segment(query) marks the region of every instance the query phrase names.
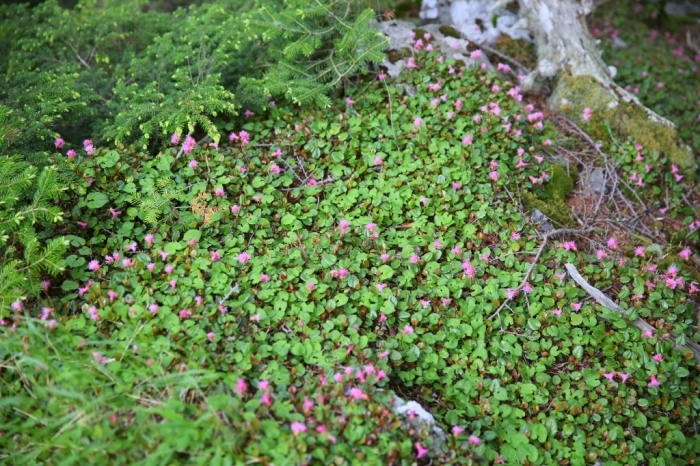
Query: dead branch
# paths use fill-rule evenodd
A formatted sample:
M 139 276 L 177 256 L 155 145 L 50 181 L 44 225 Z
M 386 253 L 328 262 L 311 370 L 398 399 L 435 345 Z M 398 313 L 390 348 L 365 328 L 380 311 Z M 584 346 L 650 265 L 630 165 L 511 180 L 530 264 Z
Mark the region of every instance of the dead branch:
M 613 301 L 601 291 L 589 284 L 579 273 L 573 264 L 567 263 L 565 266 L 570 276 L 592 297 L 600 304 L 623 315 L 625 314 L 625 310 Z M 700 345 L 693 342 L 688 342 L 684 345 L 673 344 L 675 348 L 681 351 L 685 351 L 689 350 L 694 354 L 696 361 L 696 365 L 700 365 Z M 631 323 L 643 332 L 650 331 L 656 331 L 656 329 L 641 318 L 639 318 Z

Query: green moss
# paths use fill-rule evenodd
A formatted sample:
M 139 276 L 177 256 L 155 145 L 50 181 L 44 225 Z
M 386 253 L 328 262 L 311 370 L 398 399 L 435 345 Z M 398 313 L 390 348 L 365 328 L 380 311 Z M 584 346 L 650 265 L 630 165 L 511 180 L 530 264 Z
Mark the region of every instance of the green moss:
M 524 205 L 530 211 L 536 208 L 556 223 L 566 226 L 575 224 L 571 214 L 571 210 L 564 200 L 570 194 L 579 178 L 579 173 L 576 167 L 570 166 L 568 168 L 562 164 L 557 164 L 552 167 L 549 181 L 544 188 L 533 192 L 525 191 L 521 193 Z
M 663 153 L 669 161 L 686 170 L 692 169 L 695 163 L 692 151 L 680 143 L 676 129 L 650 119 L 643 108 L 617 99 L 592 76 L 574 76 L 563 72 L 558 79 L 553 93 L 549 101 L 553 107 L 558 108 L 574 121 L 594 139 L 605 140 L 609 138 L 608 127 L 622 139 L 629 139 L 644 146 L 649 151 Z M 592 109 L 592 115 L 589 121 L 583 121 L 582 116 L 585 107 Z
M 443 35 L 447 37 L 459 38 L 462 36 L 461 35 L 458 30 L 451 26 L 447 25 L 440 25 L 439 30 Z
M 424 37 L 427 32 L 427 31 L 421 28 L 415 28 L 417 29 L 413 29 L 413 31 L 415 34 L 415 38 L 417 39 L 421 39 L 425 40 Z
M 562 199 L 550 200 L 545 201 L 541 199 L 535 194 L 528 191 L 522 191 L 521 196 L 525 207 L 531 213 L 533 209 L 537 209 L 540 211 L 555 223 L 564 226 L 571 226 L 575 224 L 575 222 L 571 215 L 571 210 Z
M 496 48 L 501 52 L 513 58 L 526 67 L 533 69 L 537 66 L 537 56 L 535 46 L 535 44 L 525 40 L 519 39 L 514 39 L 503 33 L 496 41 Z
M 564 200 L 573 189 L 575 181 L 568 171 L 566 166 L 559 164 L 553 166 L 549 181 L 546 185 L 542 195 L 540 196 L 544 201 Z M 577 180 L 578 178 L 578 171 L 573 167 L 575 171 Z

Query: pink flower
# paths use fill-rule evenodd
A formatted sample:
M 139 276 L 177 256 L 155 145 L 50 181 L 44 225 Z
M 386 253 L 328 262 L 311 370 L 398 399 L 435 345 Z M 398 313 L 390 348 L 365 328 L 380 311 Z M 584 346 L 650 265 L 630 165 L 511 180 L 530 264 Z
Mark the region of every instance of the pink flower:
M 499 173 L 496 171 L 492 171 L 489 173 L 489 177 L 494 181 L 497 181 L 499 177 Z
M 504 464 L 504 460 L 502 456 L 498 456 L 494 462 L 496 464 Z
M 470 435 L 468 439 L 469 443 L 473 445 L 478 445 L 482 442 L 480 438 L 474 435 Z
M 159 307 L 157 304 L 154 303 L 150 305 L 149 306 L 148 308 L 151 313 L 151 314 L 155 316 L 158 313 Z
M 178 280 L 174 279 L 170 281 L 169 284 L 172 287 L 170 288 L 176 289 L 177 287 L 177 281 Z
M 413 327 L 409 325 L 407 325 L 403 328 L 402 332 L 404 335 L 408 334 L 412 334 L 414 331 Z
M 213 341 L 215 337 L 216 336 L 214 332 L 211 332 L 207 333 L 207 338 L 209 341 Z
M 297 436 L 299 434 L 307 431 L 307 426 L 304 424 L 300 422 L 295 421 L 291 423 L 291 429 L 293 433 L 294 436 Z
M 111 290 L 110 289 L 107 293 L 111 303 L 112 302 L 116 299 L 117 296 L 118 298 L 118 293 L 115 292 Z
M 461 246 L 459 245 L 457 245 L 451 249 L 451 252 L 456 255 L 457 255 L 461 254 Z
M 458 426 L 453 426 L 452 431 L 453 435 L 456 437 L 460 435 L 460 434 L 464 432 L 464 429 Z
M 409 262 L 412 264 L 416 264 L 418 263 L 420 259 L 418 255 L 414 254 L 409 258 Z
M 607 253 L 603 250 L 597 250 L 596 253 L 597 258 L 600 260 L 605 259 L 603 258 L 607 257 Z
M 367 224 L 366 223 L 365 228 L 370 232 L 374 232 L 376 228 L 377 225 L 375 223 L 371 222 Z
M 59 149 L 63 147 L 65 143 L 65 142 L 62 138 L 58 137 L 59 138 L 56 138 L 54 143 L 56 148 Z
M 22 307 L 21 306 L 21 300 L 16 300 L 11 304 L 11 308 L 16 311 L 21 311 Z
M 354 387 L 350 389 L 348 393 L 349 397 L 356 401 L 362 399 L 368 399 L 368 397 L 360 388 Z
M 529 293 L 533 291 L 533 289 L 532 285 L 528 282 L 526 282 L 523 286 L 523 288 L 522 288 L 525 293 Z
M 95 306 L 91 306 L 88 310 L 88 314 L 89 314 L 91 320 L 96 321 L 100 320 L 99 312 Z
M 452 182 L 451 184 L 454 191 L 456 191 L 462 187 L 462 184 L 456 182 Z
M 236 383 L 235 386 L 234 390 L 239 396 L 243 396 L 246 392 L 248 388 L 246 383 L 244 379 L 243 378 L 239 378 Z
M 616 249 L 618 247 L 618 243 L 616 238 L 614 237 L 610 237 L 607 242 L 607 246 L 612 249 Z
M 262 274 L 260 277 L 260 282 L 269 282 L 270 279 L 268 275 L 266 274 Z
M 690 249 L 688 248 L 684 248 L 679 254 L 680 257 L 684 260 L 689 260 L 689 257 L 690 259 L 692 253 Z
M 92 271 L 96 271 L 100 269 L 100 266 L 99 261 L 95 260 L 91 260 L 88 265 L 88 269 Z
M 382 262 L 386 262 L 390 257 L 388 254 L 384 253 L 382 254 L 381 254 L 380 258 Z
M 419 117 L 415 119 L 413 123 L 415 127 L 420 127 L 423 123 L 423 119 Z
M 589 120 L 592 115 L 592 111 L 590 108 L 586 107 L 587 108 L 584 108 L 582 117 L 584 121 L 589 121 Z
M 242 253 L 238 254 L 237 259 L 240 264 L 244 264 L 248 262 L 251 258 L 250 254 L 249 254 L 246 252 L 240 252 Z
M 660 386 L 661 384 L 657 379 L 655 375 L 653 373 L 651 376 L 651 380 L 648 384 L 648 387 L 653 387 Z
M 481 57 L 482 55 L 482 54 L 481 50 L 478 49 L 471 52 L 470 57 L 472 59 L 477 59 Z
M 310 292 L 312 292 L 313 291 L 315 287 L 315 283 L 313 282 L 308 282 L 306 285 L 307 290 Z
M 659 363 L 663 361 L 663 357 L 662 354 L 658 353 L 651 358 L 655 361 Z
M 416 449 L 417 454 L 417 458 L 421 458 L 427 455 L 429 451 L 429 450 L 425 448 L 418 442 L 417 442 L 413 445 Z
M 571 306 L 575 309 L 573 310 L 577 311 L 577 312 L 581 310 L 583 302 L 580 302 L 576 303 L 571 303 Z
M 576 251 L 577 249 L 576 245 L 574 241 L 563 242 L 562 247 L 567 251 L 572 251 L 570 250 Z
M 74 159 L 75 158 L 77 154 L 75 150 L 71 149 L 66 152 L 66 156 L 70 159 Z
M 639 256 L 644 257 L 645 255 L 645 248 L 642 246 L 640 246 L 635 249 L 635 256 Z
M 355 101 L 348 97 L 345 101 L 346 102 L 346 106 L 350 107 L 351 106 L 355 103 Z
M 653 337 L 653 333 L 652 330 L 647 330 L 640 334 L 644 338 L 651 338 Z
M 561 309 L 558 309 L 551 311 L 551 313 L 560 318 L 562 311 Z
M 622 383 L 626 383 L 627 379 L 631 376 L 629 374 L 617 372 L 617 374 L 621 379 Z
M 602 375 L 609 380 L 609 381 L 614 382 L 614 378 L 616 374 L 615 372 L 609 372 L 611 373 L 606 373 Z
M 188 135 L 185 140 L 182 147 L 182 151 L 186 154 L 187 154 L 191 153 L 194 148 L 196 144 L 196 140 L 189 135 Z
M 213 261 L 219 261 L 221 256 L 219 251 L 211 251 L 210 256 L 211 254 L 211 260 Z
M 373 161 L 375 165 L 381 165 L 383 162 L 381 158 L 382 157 L 376 156 Z
M 188 164 L 189 167 L 195 169 L 193 168 L 197 168 L 198 164 L 198 162 L 197 161 L 193 159 Z
M 173 145 L 177 145 L 179 143 L 180 139 L 180 135 L 176 133 L 173 133 L 171 136 L 171 142 Z

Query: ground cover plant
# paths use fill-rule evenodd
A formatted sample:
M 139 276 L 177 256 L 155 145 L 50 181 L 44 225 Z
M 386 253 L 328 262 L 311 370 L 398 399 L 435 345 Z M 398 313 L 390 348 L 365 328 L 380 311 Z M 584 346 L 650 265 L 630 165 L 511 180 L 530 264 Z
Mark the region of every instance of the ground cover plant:
M 589 27 L 594 37 L 599 38 L 604 60 L 617 68 L 616 82 L 635 94 L 650 108 L 674 122 L 678 127 L 680 135 L 696 152 L 700 151 L 700 136 L 697 131 L 700 126 L 700 88 L 698 77 L 700 65 L 700 27 L 694 18 L 670 17 L 664 13 L 664 2 L 625 1 L 616 3 L 616 10 L 603 8 L 597 9 L 590 19 Z M 624 20 L 631 17 L 638 18 L 634 21 Z
M 65 211 L 62 224 L 41 223 L 41 237 L 66 240 L 65 273 L 55 278 L 45 273 L 37 298 L 15 299 L 1 310 L 0 452 L 8 464 L 111 462 L 117 464 L 415 464 L 683 464 L 700 454 L 698 369 L 691 353 L 675 349 L 673 344 L 700 343 L 696 306 L 699 282 L 693 256 L 700 221 L 681 199 L 689 184 L 665 160 L 630 141 L 604 141 L 599 148 L 613 156 L 625 181 L 635 172 L 644 185 L 629 187 L 654 202 L 666 195 L 668 222 L 682 233 L 666 245 L 644 243 L 636 237 L 581 226 L 544 235 L 522 207 L 520 196 L 546 191 L 561 168 L 554 149 L 566 142 L 534 104 L 523 102 L 515 76 L 504 62 L 494 69 L 447 60 L 432 50 L 431 37 L 417 34 L 408 69 L 396 79 L 371 66 L 372 78 L 358 81 L 324 108 L 269 102 L 269 111 L 241 116 L 219 141 L 182 130 L 171 135 L 155 154 L 132 147 L 96 144 L 87 133 L 79 146 L 56 139 L 50 161 L 72 176 L 58 204 Z M 429 407 L 446 433 L 442 438 L 392 410 L 395 392 Z M 629 311 L 623 317 L 597 304 L 566 272 L 567 263 Z M 657 330 L 644 334 L 629 324 L 641 316 Z M 655 165 L 642 174 L 643 163 Z

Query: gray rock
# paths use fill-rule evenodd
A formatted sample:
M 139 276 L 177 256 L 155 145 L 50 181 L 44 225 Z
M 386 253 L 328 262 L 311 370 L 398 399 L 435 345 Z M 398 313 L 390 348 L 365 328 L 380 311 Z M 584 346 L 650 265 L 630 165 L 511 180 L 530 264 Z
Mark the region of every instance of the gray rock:
M 604 170 L 601 168 L 595 168 L 590 174 L 588 178 L 588 187 L 596 193 L 601 194 L 605 192 L 606 186 L 606 178 Z
M 420 17 L 423 24 L 435 22 L 453 26 L 467 39 L 478 44 L 488 43 L 492 45 L 499 35 L 504 33 L 516 39 L 522 39 L 531 40 L 526 21 L 505 8 L 512 0 L 422 0 Z
M 613 48 L 625 48 L 627 47 L 627 43 L 623 40 L 618 37 L 614 37 L 612 43 Z
M 447 438 L 444 430 L 436 424 L 434 416 L 426 410 L 418 403 L 414 401 L 405 401 L 401 398 L 395 395 L 394 400 L 394 411 L 398 414 L 404 417 L 404 420 L 408 425 L 417 430 L 424 428 L 428 431 L 429 435 L 433 440 L 432 449 L 435 454 L 439 454 L 441 447 L 446 441 Z M 413 413 L 413 419 L 409 419 Z
M 664 7 L 667 14 L 677 16 L 686 16 L 694 14 L 700 14 L 700 5 L 697 1 L 689 0 L 682 1 L 670 1 L 666 2 Z M 700 18 L 697 19 L 700 21 Z
M 531 221 L 538 226 L 541 232 L 546 232 L 551 231 L 552 227 L 549 220 L 547 216 L 537 209 L 533 209 L 531 216 Z

